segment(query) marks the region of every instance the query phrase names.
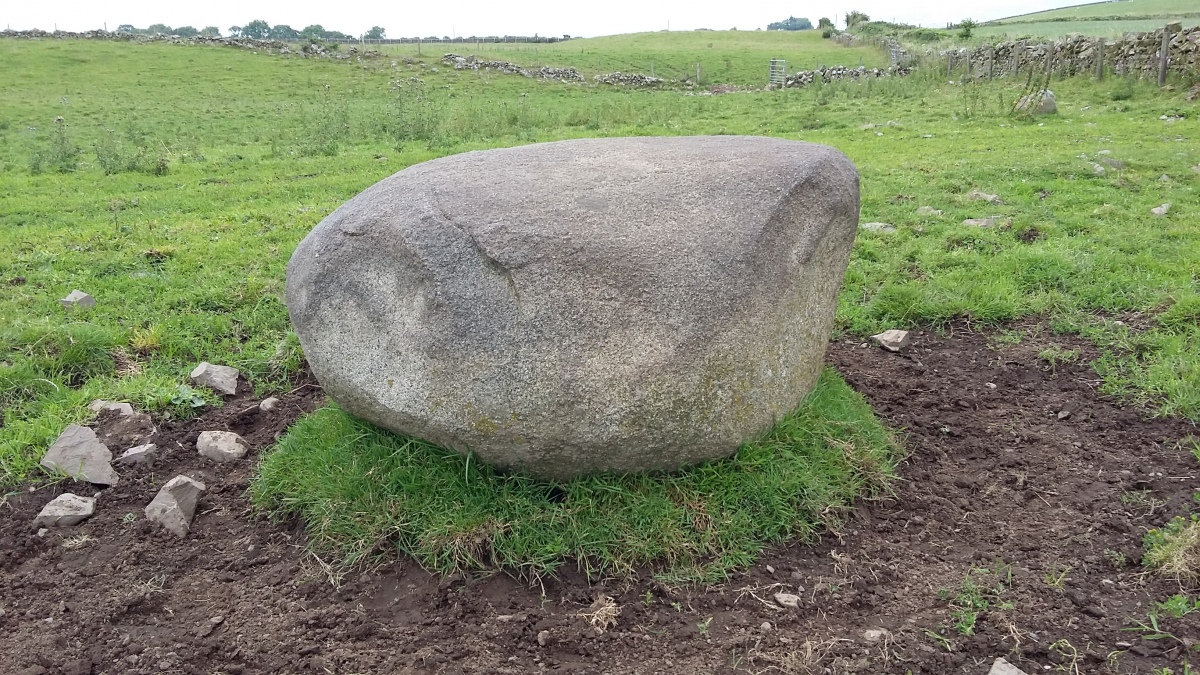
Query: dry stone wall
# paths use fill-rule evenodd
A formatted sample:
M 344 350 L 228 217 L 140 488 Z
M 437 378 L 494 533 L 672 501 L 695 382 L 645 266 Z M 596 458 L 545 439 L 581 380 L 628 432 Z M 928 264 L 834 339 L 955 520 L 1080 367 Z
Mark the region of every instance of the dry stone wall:
M 441 59 L 444 64 L 458 70 L 492 70 L 510 74 L 516 74 L 531 78 L 537 78 L 564 81 L 583 81 L 583 76 L 574 67 L 554 67 L 546 66 L 536 69 L 527 69 L 515 63 L 498 60 L 484 60 L 474 55 L 464 56 L 452 53 L 445 53 Z
M 1183 29 L 1178 23 L 1156 31 L 1141 33 L 1129 33 L 1115 40 L 1073 34 L 1055 42 L 1030 39 L 1013 40 L 971 49 L 960 49 L 936 54 L 954 59 L 955 69 L 969 68 L 969 75 L 976 77 L 1004 77 L 1036 71 L 1047 71 L 1047 58 L 1051 59 L 1050 72 L 1060 75 L 1090 74 L 1096 72 L 1098 60 L 1102 58 L 1106 72 L 1127 75 L 1154 76 L 1158 73 L 1164 30 L 1168 35 L 1168 71 L 1174 73 L 1200 72 L 1200 27 Z
M 249 49 L 266 53 L 293 54 L 342 60 L 360 57 L 375 57 L 382 56 L 380 52 L 350 47 L 344 51 L 328 49 L 317 43 L 304 45 L 298 48 L 283 41 L 227 37 L 209 37 L 203 36 L 185 37 L 170 35 L 147 35 L 112 32 L 101 30 L 78 32 L 57 31 L 51 32 L 38 30 L 18 31 L 6 30 L 0 32 L 0 38 L 31 39 L 84 39 L 107 40 L 145 43 L 156 42 L 179 44 L 222 46 Z

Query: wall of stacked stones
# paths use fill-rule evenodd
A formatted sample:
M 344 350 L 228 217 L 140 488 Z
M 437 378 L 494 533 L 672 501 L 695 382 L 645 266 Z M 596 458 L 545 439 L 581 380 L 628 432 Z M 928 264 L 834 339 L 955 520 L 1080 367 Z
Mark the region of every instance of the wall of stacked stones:
M 1103 57 L 1105 73 L 1149 77 L 1158 76 L 1164 31 L 1169 35 L 1168 52 L 1168 72 L 1176 73 L 1200 72 L 1200 26 L 1184 29 L 1176 25 L 1152 32 L 1127 34 L 1118 40 L 1075 35 L 1050 43 L 1034 39 L 1007 41 L 971 49 L 962 49 L 937 53 L 943 59 L 952 59 L 952 68 L 959 73 L 969 67 L 971 75 L 977 77 L 1005 77 L 1047 71 L 1047 57 L 1051 59 L 1050 72 L 1057 75 L 1096 74 L 1098 59 Z

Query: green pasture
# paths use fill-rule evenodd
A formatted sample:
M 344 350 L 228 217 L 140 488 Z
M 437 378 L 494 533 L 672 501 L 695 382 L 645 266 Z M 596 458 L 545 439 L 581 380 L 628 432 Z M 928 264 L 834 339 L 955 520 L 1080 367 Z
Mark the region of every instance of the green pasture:
M 862 173 L 862 220 L 892 222 L 897 233 L 860 233 L 837 310 L 837 332 L 861 337 L 891 327 L 996 326 L 1025 317 L 1043 317 L 1051 330 L 1083 334 L 1104 354 L 1095 365 L 1103 389 L 1153 413 L 1200 419 L 1200 119 L 1182 81 L 1166 92 L 1144 82 L 1055 80 L 1060 114 L 1033 120 L 1011 114 L 1025 82 L 949 84 L 942 74 L 795 90 L 702 95 L 685 88 L 644 91 L 448 69 L 428 57 L 336 61 L 273 56 L 228 48 L 76 41 L 0 41 L 0 480 L 6 489 L 43 477 L 36 461 L 66 424 L 88 420 L 91 399 L 125 400 L 162 414 L 191 415 L 185 375 L 199 360 L 236 365 L 265 393 L 282 389 L 304 363 L 282 300 L 285 264 L 297 243 L 323 217 L 354 194 L 407 165 L 468 150 L 578 137 L 642 135 L 759 134 L 830 144 L 852 157 Z M 668 576 L 712 579 L 745 562 L 770 542 L 807 536 L 856 497 L 879 493 L 899 451 L 860 398 L 828 371 L 819 389 L 790 419 L 733 458 L 669 476 L 592 478 L 557 486 L 489 472 L 462 459 L 368 427 L 330 406 L 301 422 L 265 460 L 253 495 L 262 509 L 304 518 L 317 548 L 338 550 L 347 561 L 397 548 L 440 570 L 499 565 L 540 576 L 566 561 L 606 574 L 657 561 Z M 762 68 L 774 47 L 744 48 L 729 70 L 731 82 Z M 718 34 L 682 33 L 677 63 L 688 64 Z M 67 311 L 57 301 L 76 288 L 96 296 L 95 309 Z M 999 217 L 995 228 L 970 228 L 964 218 Z M 1000 195 L 999 205 L 972 200 L 973 189 Z M 562 60 L 542 63 L 570 66 L 577 44 L 565 43 Z M 1099 175 L 1092 165 L 1104 158 L 1122 163 Z M 943 216 L 918 216 L 921 205 L 941 209 Z M 1170 202 L 1166 217 L 1150 210 Z
M 789 71 L 809 70 L 822 66 L 847 65 L 885 68 L 889 63 L 887 56 L 878 50 L 865 46 L 845 47 L 821 37 L 820 31 L 767 31 L 723 30 L 719 31 L 661 32 L 616 35 L 544 44 L 469 43 L 424 45 L 419 49 L 426 58 L 438 58 L 446 52 L 514 62 L 526 67 L 539 67 L 545 65 L 575 67 L 590 80 L 596 74 L 616 71 L 649 74 L 674 80 L 696 79 L 696 64 L 700 65 L 700 81 L 702 85 L 726 83 L 748 86 L 766 86 L 769 60 L 773 58 L 786 59 Z M 417 57 L 418 46 L 405 44 L 382 46 L 386 52 Z
M 1162 19 L 1195 18 L 1200 15 L 1200 9 L 1193 0 L 1121 0 L 1113 2 L 1098 2 L 1081 4 L 1057 9 L 1003 18 L 991 23 L 1022 23 L 1052 21 L 1070 21 L 1084 19 L 1136 19 L 1145 18 Z
M 997 39 L 1004 35 L 1010 38 L 1028 37 L 1045 38 L 1056 38 L 1075 33 L 1089 36 L 1113 39 L 1121 38 L 1127 33 L 1150 32 L 1161 28 L 1169 21 L 1162 19 L 1116 19 L 1103 21 L 1093 20 L 1024 22 L 1009 22 L 998 24 L 990 24 L 976 28 L 974 32 L 976 36 L 992 39 Z M 1196 17 L 1179 19 L 1185 27 L 1200 25 L 1200 13 Z

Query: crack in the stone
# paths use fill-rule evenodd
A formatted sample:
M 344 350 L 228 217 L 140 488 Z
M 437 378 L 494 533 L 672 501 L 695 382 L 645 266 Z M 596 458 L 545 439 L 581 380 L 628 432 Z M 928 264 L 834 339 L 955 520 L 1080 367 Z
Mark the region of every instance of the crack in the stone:
M 520 294 L 511 270 L 500 261 L 488 253 L 471 232 L 458 225 L 444 209 L 436 192 L 430 191 L 433 204 L 443 221 L 463 234 L 483 258 L 485 265 L 490 269 L 504 277 L 515 302 L 520 306 Z

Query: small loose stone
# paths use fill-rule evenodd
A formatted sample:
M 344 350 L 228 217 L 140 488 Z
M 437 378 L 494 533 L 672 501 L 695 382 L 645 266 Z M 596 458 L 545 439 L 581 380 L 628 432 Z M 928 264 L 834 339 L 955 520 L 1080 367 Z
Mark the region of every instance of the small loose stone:
M 73 290 L 69 295 L 61 299 L 60 302 L 63 306 L 69 309 L 74 309 L 78 307 L 87 308 L 93 307 L 97 304 L 94 298 L 88 294 L 78 290 Z
M 224 431 L 204 431 L 199 434 L 196 445 L 199 454 L 214 461 L 223 463 L 235 461 L 244 457 L 249 449 L 248 444 L 236 433 Z

